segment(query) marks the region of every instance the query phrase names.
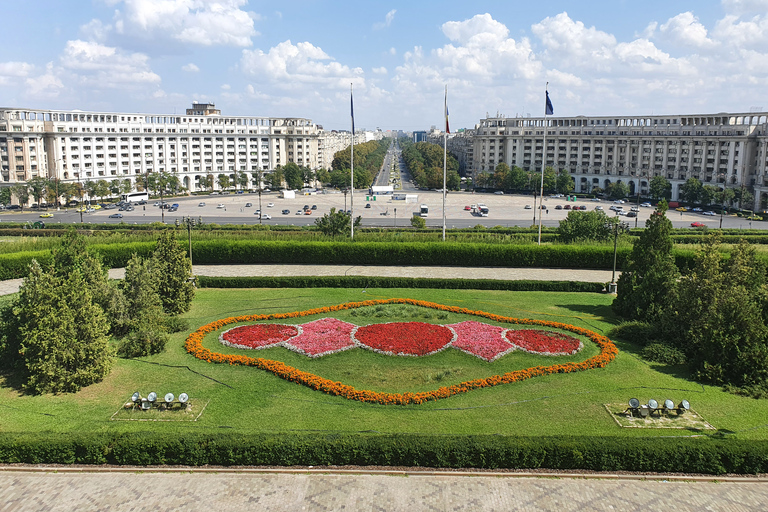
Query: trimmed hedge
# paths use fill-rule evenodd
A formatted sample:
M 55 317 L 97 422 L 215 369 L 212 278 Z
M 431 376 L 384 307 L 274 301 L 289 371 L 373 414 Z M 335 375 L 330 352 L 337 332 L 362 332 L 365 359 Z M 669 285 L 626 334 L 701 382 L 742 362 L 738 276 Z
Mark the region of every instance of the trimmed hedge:
M 601 283 L 591 283 L 568 281 L 544 281 L 522 280 L 510 281 L 486 279 L 455 279 L 357 276 L 314 276 L 298 277 L 290 276 L 268 277 L 217 277 L 197 276 L 197 285 L 202 288 L 367 288 L 411 288 L 500 290 L 511 291 L 548 291 L 601 293 L 605 286 Z
M 448 468 L 589 470 L 717 474 L 754 474 L 768 472 L 768 442 L 709 438 L 636 438 L 586 437 L 450 436 L 407 434 L 348 433 L 314 434 L 235 434 L 186 432 L 182 435 L 175 433 L 149 435 L 145 433 L 54 433 L 0 434 L 0 463 L 53 464 L 177 465 L 192 466 L 210 465 L 225 466 L 299 466 L 363 465 Z

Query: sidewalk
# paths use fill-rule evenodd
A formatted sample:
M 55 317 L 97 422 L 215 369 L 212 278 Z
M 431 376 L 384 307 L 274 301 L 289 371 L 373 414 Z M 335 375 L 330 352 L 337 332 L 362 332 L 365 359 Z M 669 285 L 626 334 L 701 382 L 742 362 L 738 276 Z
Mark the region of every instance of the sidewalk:
M 482 267 L 410 267 L 388 266 L 313 265 L 268 265 L 193 265 L 193 271 L 195 275 L 216 277 L 251 276 L 369 276 L 396 277 L 513 280 L 548 280 L 605 283 L 610 282 L 613 272 L 606 270 L 524 268 Z M 18 292 L 22 279 L 0 281 L 0 296 Z M 109 269 L 109 278 L 122 279 L 124 275 L 124 268 Z

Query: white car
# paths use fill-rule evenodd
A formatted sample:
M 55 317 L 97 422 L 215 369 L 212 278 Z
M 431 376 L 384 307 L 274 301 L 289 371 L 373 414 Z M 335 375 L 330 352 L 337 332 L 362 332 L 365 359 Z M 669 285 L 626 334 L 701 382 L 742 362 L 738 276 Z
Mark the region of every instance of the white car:
M 595 210 L 601 211 L 603 210 L 603 206 L 599 205 L 596 205 L 595 208 Z
M 265 220 L 270 220 L 271 218 L 272 217 L 268 214 L 264 213 L 265 214 L 260 215 L 260 219 Z
M 645 202 L 640 205 L 642 207 L 652 207 L 651 203 L 647 202 Z
M 223 204 L 218 204 L 217 207 L 219 209 L 224 209 L 225 207 L 225 205 Z
M 710 216 L 714 216 L 716 215 L 714 211 L 706 211 L 701 214 L 703 215 Z
M 274 203 L 271 202 L 267 204 L 267 207 L 270 208 L 274 207 Z

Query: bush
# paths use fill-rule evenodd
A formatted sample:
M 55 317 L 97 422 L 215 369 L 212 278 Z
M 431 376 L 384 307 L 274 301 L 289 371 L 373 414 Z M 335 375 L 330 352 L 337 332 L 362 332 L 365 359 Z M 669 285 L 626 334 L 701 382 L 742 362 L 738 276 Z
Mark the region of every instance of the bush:
M 631 343 L 641 347 L 647 345 L 658 336 L 658 332 L 657 327 L 649 323 L 638 321 L 625 322 L 609 330 L 606 334 L 609 338 Z
M 168 336 L 166 333 L 153 328 L 149 328 L 140 326 L 131 332 L 125 337 L 121 341 L 118 348 L 118 352 L 121 356 L 130 358 L 146 356 L 159 353 L 163 351 L 168 340 Z
M 686 364 L 686 359 L 685 354 L 681 351 L 668 345 L 661 343 L 650 343 L 642 350 L 641 355 L 644 359 L 655 362 L 671 365 Z
M 187 319 L 176 316 L 167 316 L 164 323 L 165 328 L 168 333 L 174 333 L 181 332 L 189 330 L 189 322 Z

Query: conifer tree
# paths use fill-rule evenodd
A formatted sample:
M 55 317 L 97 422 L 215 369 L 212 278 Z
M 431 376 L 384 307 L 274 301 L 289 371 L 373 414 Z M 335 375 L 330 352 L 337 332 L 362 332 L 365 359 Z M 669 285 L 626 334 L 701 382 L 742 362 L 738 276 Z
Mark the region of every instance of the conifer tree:
M 192 281 L 192 266 L 184 248 L 177 241 L 173 232 L 167 231 L 161 234 L 154 252 L 152 265 L 157 271 L 158 282 L 157 290 L 161 300 L 163 309 L 168 315 L 177 315 L 188 311 L 191 306 L 195 291 Z

